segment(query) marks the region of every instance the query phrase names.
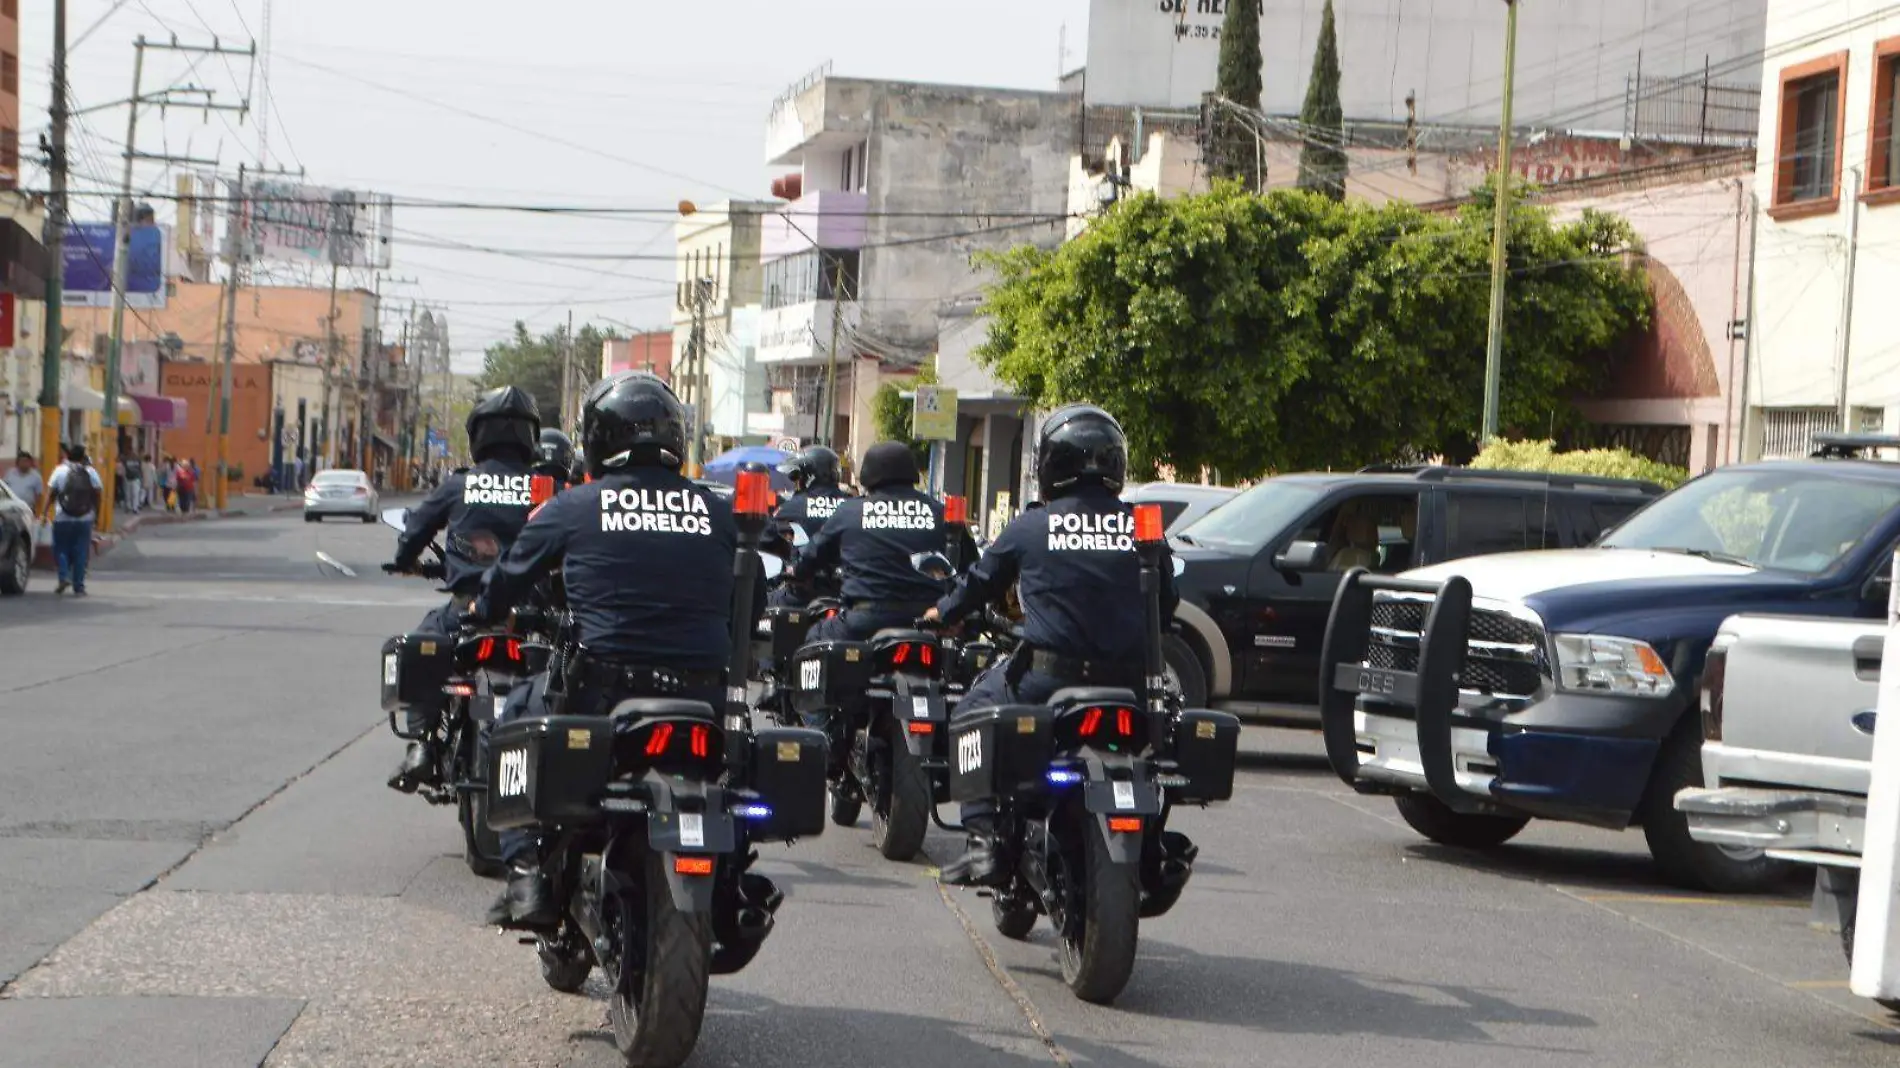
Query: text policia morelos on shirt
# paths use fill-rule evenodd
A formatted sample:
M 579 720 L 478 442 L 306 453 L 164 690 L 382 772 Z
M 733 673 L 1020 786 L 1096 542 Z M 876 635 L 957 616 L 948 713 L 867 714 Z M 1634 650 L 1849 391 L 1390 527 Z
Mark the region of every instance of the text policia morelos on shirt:
M 865 530 L 896 529 L 930 530 L 940 525 L 930 501 L 901 499 L 897 500 L 869 500 L 864 504 L 861 526 Z
M 1051 513 L 1049 517 L 1048 549 L 1052 551 L 1133 551 L 1134 518 L 1128 514 L 1109 514 Z
M 708 506 L 704 497 L 696 491 L 685 489 L 664 490 L 636 488 L 605 489 L 600 494 L 601 530 L 609 531 L 672 533 L 710 536 L 712 532 Z
M 528 507 L 532 505 L 531 476 L 527 474 L 514 475 L 472 472 L 465 476 L 463 503 L 467 505 L 496 505 Z

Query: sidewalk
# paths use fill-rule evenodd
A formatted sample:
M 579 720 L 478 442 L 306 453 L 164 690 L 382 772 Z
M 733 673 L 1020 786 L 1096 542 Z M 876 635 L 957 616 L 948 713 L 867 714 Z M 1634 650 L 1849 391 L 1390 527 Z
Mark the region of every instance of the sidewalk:
M 96 560 L 109 554 L 123 539 L 133 536 L 142 528 L 225 518 L 249 518 L 278 512 L 302 509 L 302 496 L 256 494 L 233 497 L 227 500 L 227 507 L 221 511 L 203 509 L 187 514 L 168 513 L 161 509 L 148 509 L 138 514 L 130 514 L 122 509 L 114 509 L 115 530 L 109 532 L 94 532 L 91 556 Z M 54 564 L 50 545 L 36 545 L 34 567 L 41 570 L 53 570 Z

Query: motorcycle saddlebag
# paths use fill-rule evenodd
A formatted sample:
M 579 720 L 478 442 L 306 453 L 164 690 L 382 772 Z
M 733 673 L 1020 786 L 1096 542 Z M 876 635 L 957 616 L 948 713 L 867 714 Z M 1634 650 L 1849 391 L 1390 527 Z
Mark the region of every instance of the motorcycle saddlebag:
M 765 618 L 769 625 L 771 662 L 776 665 L 785 665 L 791 662 L 798 650 L 805 644 L 806 638 L 814 623 L 820 618 L 820 614 L 803 607 L 774 606 L 766 609 Z
M 438 700 L 453 671 L 453 641 L 439 633 L 415 632 L 387 638 L 382 647 L 381 701 L 384 712 L 396 712 L 412 705 Z
M 1234 715 L 1217 711 L 1190 709 L 1179 714 L 1174 730 L 1175 758 L 1179 774 L 1187 780 L 1187 785 L 1170 790 L 1173 799 L 1187 804 L 1230 800 L 1233 793 L 1240 723 Z
M 598 822 L 603 816 L 598 802 L 611 775 L 613 732 L 611 722 L 600 717 L 552 716 L 520 719 L 495 727 L 489 736 L 488 785 L 488 824 L 496 831 L 533 826 L 576 826 Z
M 956 714 L 949 723 L 950 799 L 965 802 L 991 798 L 1037 796 L 1049 791 L 1048 773 L 1053 754 L 1053 709 L 1039 705 L 1008 705 L 976 709 Z
M 803 713 L 849 707 L 863 701 L 872 673 L 872 660 L 867 643 L 845 641 L 822 641 L 806 644 L 795 651 L 785 681 L 792 689 L 794 710 Z
M 822 731 L 800 728 L 771 727 L 758 730 L 753 735 L 748 784 L 770 810 L 770 816 L 750 823 L 754 840 L 784 840 L 821 835 L 826 824 L 828 741 Z

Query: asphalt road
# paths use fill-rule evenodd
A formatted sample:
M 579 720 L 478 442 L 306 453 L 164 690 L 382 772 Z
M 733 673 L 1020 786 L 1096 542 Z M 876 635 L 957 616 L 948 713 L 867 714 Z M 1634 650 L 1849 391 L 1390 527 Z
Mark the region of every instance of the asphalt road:
M 382 636 L 410 626 L 434 600 L 423 584 L 380 576 L 389 532 L 340 521 L 307 527 L 291 515 L 151 529 L 124 545 L 98 571 L 88 601 L 53 598 L 46 583 L 0 607 L 0 1067 L 614 1065 L 599 987 L 568 997 L 544 988 L 529 948 L 478 924 L 495 887 L 465 871 L 453 814 L 383 788 L 399 748 L 376 709 L 375 651 Z M 695 1064 L 710 1066 L 1187 1066 L 1288 1063 L 1307 1067 L 1890 1065 L 1900 1035 L 1880 1010 L 1849 995 L 1835 936 L 1809 927 L 1805 884 L 1777 897 L 1717 899 L 1677 893 L 1652 876 L 1638 836 L 1540 826 L 1493 855 L 1462 854 L 1421 843 L 1382 800 L 1352 796 L 1325 770 L 1316 736 L 1252 731 L 1248 765 L 1234 803 L 1176 818 L 1203 847 L 1195 879 L 1175 913 L 1144 925 L 1135 979 L 1113 1009 L 1078 1004 L 1060 984 L 1046 927 L 1022 944 L 995 935 L 984 899 L 936 887 L 930 866 L 881 861 L 862 828 L 766 851 L 766 868 L 788 893 L 773 939 L 747 972 L 716 980 Z M 318 548 L 357 569 L 355 580 L 320 571 Z M 941 862 L 957 844 L 937 834 L 928 851 Z

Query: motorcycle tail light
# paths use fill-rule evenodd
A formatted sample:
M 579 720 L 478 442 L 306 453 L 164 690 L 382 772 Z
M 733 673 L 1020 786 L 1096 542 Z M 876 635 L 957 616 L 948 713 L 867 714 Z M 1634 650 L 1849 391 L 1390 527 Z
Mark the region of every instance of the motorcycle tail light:
M 1127 817 L 1110 817 L 1108 821 L 1109 828 L 1112 832 L 1121 833 L 1140 833 L 1142 829 L 1142 819 L 1136 815 Z
M 912 721 L 907 725 L 909 733 L 923 735 L 932 733 L 934 729 L 934 724 L 926 721 Z
M 684 875 L 701 876 L 710 876 L 714 873 L 715 859 L 711 857 L 689 856 L 681 856 L 675 858 L 674 866 L 676 873 Z
M 475 695 L 476 689 L 472 684 L 464 683 L 450 683 L 444 687 L 444 692 L 449 695 L 460 697 L 471 697 Z

